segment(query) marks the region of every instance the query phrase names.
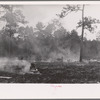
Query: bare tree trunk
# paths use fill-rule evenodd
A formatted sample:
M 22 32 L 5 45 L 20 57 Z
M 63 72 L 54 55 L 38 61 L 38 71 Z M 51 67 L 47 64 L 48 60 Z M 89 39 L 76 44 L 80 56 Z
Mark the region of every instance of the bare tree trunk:
M 83 5 L 82 12 L 82 32 L 81 37 L 80 50 L 80 62 L 82 62 L 83 56 L 83 42 L 84 30 L 84 6 L 86 5 Z

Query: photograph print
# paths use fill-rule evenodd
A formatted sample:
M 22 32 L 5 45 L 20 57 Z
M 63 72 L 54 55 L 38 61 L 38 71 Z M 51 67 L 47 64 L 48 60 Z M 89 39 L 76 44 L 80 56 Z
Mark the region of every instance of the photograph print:
M 45 5 L 38 5 L 40 4 L 34 5 L 25 5 L 0 4 L 0 83 L 46 83 L 44 84 L 51 83 L 67 84 L 84 83 L 100 83 L 100 14 L 99 12 L 100 8 L 100 4 L 67 4 L 69 3 L 65 4 L 57 5 L 58 4 L 52 5 L 47 4 Z

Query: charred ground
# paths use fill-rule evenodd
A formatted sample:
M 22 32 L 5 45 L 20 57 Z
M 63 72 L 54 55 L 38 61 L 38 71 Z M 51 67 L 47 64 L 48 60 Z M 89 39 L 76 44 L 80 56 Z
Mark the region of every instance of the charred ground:
M 99 83 L 100 81 L 100 63 L 95 62 L 95 63 L 82 64 L 78 63 L 51 63 L 47 62 L 41 63 L 37 62 L 39 63 L 35 63 L 35 64 L 40 72 L 41 74 L 42 75 L 37 75 L 33 74 L 35 75 L 27 74 L 23 75 L 13 74 L 5 72 L 0 72 L 0 76 L 12 77 L 10 79 L 0 78 L 0 83 Z

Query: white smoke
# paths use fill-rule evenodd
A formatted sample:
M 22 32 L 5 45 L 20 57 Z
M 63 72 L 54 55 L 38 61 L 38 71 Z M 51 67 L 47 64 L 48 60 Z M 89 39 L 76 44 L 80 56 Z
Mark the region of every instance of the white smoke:
M 62 48 L 58 49 L 61 51 L 57 52 L 53 52 L 49 54 L 51 55 L 48 57 L 51 57 L 47 60 L 50 62 L 51 61 L 55 61 L 59 58 L 63 58 L 63 61 L 66 62 L 72 62 L 79 61 L 79 48 L 76 53 L 72 52 L 71 50 L 67 48 L 68 49 L 60 49 Z
M 16 73 L 20 74 L 28 72 L 30 69 L 31 64 L 27 61 L 25 60 L 20 60 L 16 58 L 0 58 L 0 71 L 3 71 L 12 73 Z

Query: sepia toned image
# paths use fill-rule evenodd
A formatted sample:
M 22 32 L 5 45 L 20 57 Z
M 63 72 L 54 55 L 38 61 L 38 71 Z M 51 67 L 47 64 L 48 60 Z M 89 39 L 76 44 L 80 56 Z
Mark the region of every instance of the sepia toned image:
M 100 16 L 99 12 L 100 8 L 100 4 L 66 4 L 56 5 L 58 4 L 52 5 L 47 4 L 45 5 L 22 5 L 0 4 L 0 83 L 59 83 L 63 84 L 78 83 L 100 83 Z

